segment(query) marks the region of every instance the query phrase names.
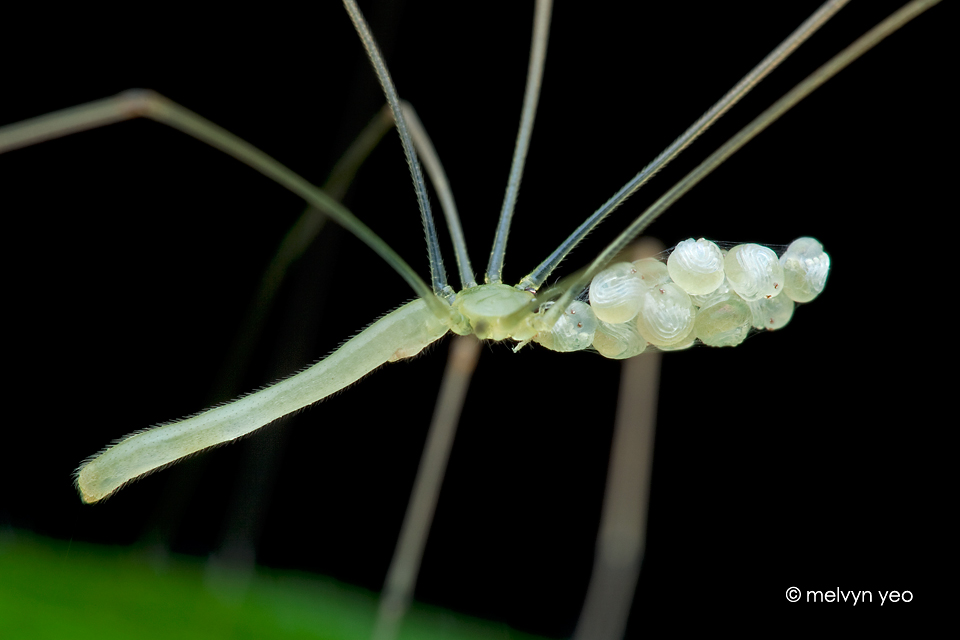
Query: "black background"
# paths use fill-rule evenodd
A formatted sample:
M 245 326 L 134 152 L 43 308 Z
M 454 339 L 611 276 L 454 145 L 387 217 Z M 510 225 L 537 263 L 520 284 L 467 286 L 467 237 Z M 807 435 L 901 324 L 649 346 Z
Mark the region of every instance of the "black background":
M 780 244 L 812 234 L 831 252 L 834 268 L 827 290 L 782 332 L 754 337 L 735 350 L 696 349 L 664 358 L 647 553 L 629 633 L 677 613 L 775 606 L 798 620 L 822 612 L 811 605 L 786 605 L 784 589 L 911 589 L 913 611 L 934 601 L 944 550 L 935 542 L 947 504 L 934 455 L 953 420 L 944 416 L 951 398 L 934 361 L 952 352 L 950 298 L 935 270 L 946 207 L 947 96 L 945 8 L 937 8 L 896 34 L 800 105 L 688 195 L 649 231 L 671 245 L 689 236 Z M 284 423 L 195 459 L 193 484 L 179 469 L 152 475 L 99 506 L 81 506 L 69 476 L 79 461 L 123 433 L 200 410 L 215 400 L 209 393 L 264 264 L 303 206 L 299 199 L 226 156 L 158 124 L 137 120 L 0 156 L 0 205 L 5 231 L 8 409 L 3 428 L 6 466 L 0 521 L 59 538 L 124 544 L 167 539 L 174 551 L 206 556 L 219 548 L 245 456 L 282 446 L 278 467 L 262 514 L 257 562 L 314 571 L 379 591 L 393 549 L 443 368 L 447 341 L 417 360 L 388 366 L 348 391 Z M 593 354 L 561 354 L 486 345 L 457 437 L 417 589 L 419 599 L 556 637 L 572 633 L 589 577 L 617 394 L 618 365 Z M 150 87 L 229 129 L 317 183 L 383 101 L 343 9 L 331 1 L 309 10 L 169 14 L 129 8 L 124 15 L 33 16 L 11 24 L 0 123 L 12 122 L 136 87 Z M 640 8 L 621 2 L 601 13 L 570 2 L 555 7 L 544 88 L 506 263 L 506 279 L 518 279 L 814 10 L 817 2 L 753 3 Z M 484 267 L 506 179 L 524 83 L 532 6 L 414 2 L 365 4 L 402 96 L 415 104 L 443 159 L 460 206 L 476 270 Z M 317 359 L 369 322 L 412 296 L 401 280 L 349 234 L 333 229 L 295 272 L 240 387 L 248 391 Z M 849 7 L 698 143 L 595 233 L 565 266 L 579 268 L 660 192 L 791 86 L 899 4 L 873 1 Z M 420 223 L 399 145 L 391 133 L 360 173 L 346 204 L 426 276 Z

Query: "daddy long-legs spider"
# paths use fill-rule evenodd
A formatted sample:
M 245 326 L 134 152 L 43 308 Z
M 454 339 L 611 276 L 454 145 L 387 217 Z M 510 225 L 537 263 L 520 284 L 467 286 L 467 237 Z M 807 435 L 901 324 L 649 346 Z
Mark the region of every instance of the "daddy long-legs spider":
M 734 352 L 700 349 L 666 358 L 647 562 L 638 600 L 655 609 L 661 593 L 690 587 L 689 576 L 732 575 L 778 600 L 796 571 L 812 580 L 861 576 L 886 538 L 871 538 L 892 512 L 915 516 L 916 479 L 889 472 L 918 441 L 904 442 L 897 426 L 924 404 L 894 375 L 881 376 L 874 359 L 888 371 L 910 366 L 895 337 L 842 296 L 846 290 L 873 301 L 868 272 L 841 267 L 892 243 L 885 221 L 937 210 L 942 182 L 935 177 L 944 53 L 934 13 L 896 35 L 799 106 L 688 196 L 654 230 L 671 243 L 691 235 L 775 243 L 817 234 L 838 261 L 828 296 L 802 311 L 783 334 L 756 338 Z M 18 393 L 44 409 L 44 428 L 13 435 L 38 482 L 12 500 L 14 520 L 53 533 L 120 542 L 135 539 L 164 477 L 158 474 L 100 508 L 58 520 L 75 508 L 57 487 L 77 457 L 128 431 L 195 411 L 211 400 L 204 395 L 262 265 L 301 205 L 297 199 L 213 151 L 152 123 L 136 122 L 56 141 L 1 158 L 15 237 L 23 238 L 9 273 L 29 272 L 13 284 L 23 323 L 17 329 Z M 589 573 L 615 392 L 613 363 L 582 354 L 514 354 L 493 346 L 485 356 L 471 392 L 421 575 L 420 598 L 559 635 L 568 633 Z M 556 7 L 544 88 L 506 268 L 525 271 L 810 13 L 812 5 L 757 14 L 759 5 L 693 17 L 689 13 L 594 18 Z M 190 27 L 158 19 L 134 38 L 83 29 L 83 40 L 36 38 L 64 51 L 57 67 L 25 65 L 30 77 L 4 108 L 6 123 L 139 85 L 152 86 L 309 175 L 343 151 L 331 137 L 350 138 L 382 102 L 374 91 L 362 107 L 340 98 L 356 74 L 370 74 L 339 6 L 294 21 L 258 19 L 226 29 L 200 18 Z M 283 427 L 289 441 L 270 502 L 258 557 L 263 563 L 317 570 L 376 589 L 388 562 L 432 404 L 414 392 L 437 384 L 442 358 L 393 365 L 300 418 L 316 425 Z M 402 95 L 417 107 L 450 174 L 477 262 L 483 262 L 512 147 L 529 38 L 528 15 L 508 21 L 444 6 L 439 15 L 418 4 L 399 20 L 396 53 L 389 61 Z M 322 307 L 318 344 L 287 372 L 315 358 L 410 294 L 375 257 L 343 233 L 322 254 L 338 249 L 342 261 L 329 263 L 332 293 L 351 302 Z M 422 251 L 408 181 L 394 143 L 387 142 L 365 166 L 348 204 L 416 266 Z M 826 58 L 890 12 L 872 5 L 847 7 L 840 15 L 678 163 L 691 164 Z M 230 475 L 208 466 L 173 540 L 176 549 L 204 554 L 215 545 Z M 825 380 L 817 391 L 776 383 L 748 392 L 770 400 L 761 416 L 750 415 L 722 384 L 669 385 L 697 368 L 719 371 L 720 380 L 753 375 L 769 380 L 811 358 Z M 622 211 L 571 257 L 578 267 L 631 215 Z M 636 212 L 684 169 L 670 169 L 627 205 Z M 828 526 L 863 544 L 856 552 L 819 534 Z M 911 579 L 912 558 L 895 554 L 893 578 Z M 241 454 L 236 446 L 206 456 L 229 469 Z M 345 135 L 330 129 L 346 103 L 355 119 Z M 455 81 L 472 73 L 483 88 L 469 94 Z M 459 28 L 418 33 L 439 18 Z M 862 481 L 874 481 L 885 489 L 842 492 Z M 244 389 L 265 383 L 275 372 L 245 381 Z M 709 418 L 702 424 L 685 415 L 698 408 Z M 815 408 L 809 416 L 793 407 L 809 401 Z M 318 27 L 338 34 L 310 39 Z M 841 547 L 849 564 L 836 569 Z M 490 415 L 491 396 L 504 402 Z M 273 334 L 291 332 L 275 320 Z

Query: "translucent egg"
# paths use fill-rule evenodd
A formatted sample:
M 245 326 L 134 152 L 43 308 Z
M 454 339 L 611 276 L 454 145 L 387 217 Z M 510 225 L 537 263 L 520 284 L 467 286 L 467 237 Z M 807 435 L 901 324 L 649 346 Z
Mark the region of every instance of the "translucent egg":
M 632 262 L 637 271 L 637 275 L 647 287 L 653 287 L 670 281 L 667 265 L 656 258 L 647 258 Z
M 646 341 L 657 346 L 672 346 L 680 343 L 688 336 L 696 318 L 697 311 L 688 294 L 675 283 L 669 282 L 647 290 L 643 297 L 641 308 L 636 320 L 638 330 Z
M 724 258 L 718 246 L 714 243 L 702 238 L 695 241 L 691 238 L 679 243 L 669 257 L 667 264 L 669 274 L 672 280 L 691 295 L 704 295 L 716 290 L 724 280 Z
M 779 262 L 784 271 L 784 293 L 796 302 L 808 302 L 814 299 L 824 289 L 830 266 L 830 256 L 824 252 L 821 244 L 815 239 L 808 237 L 803 237 L 794 241 L 780 258 Z
M 738 294 L 733 290 L 728 279 L 725 279 L 717 289 L 707 294 L 701 295 L 691 295 L 691 299 L 696 306 L 701 308 L 709 306 L 715 302 L 731 295 L 735 296 L 739 298 Z
M 588 304 L 574 300 L 560 317 L 551 331 L 542 331 L 534 337 L 534 341 L 551 350 L 562 352 L 570 352 L 585 349 L 593 343 L 595 335 L 599 322 Z
M 718 347 L 729 346 L 737 346 L 746 338 L 750 331 L 753 316 L 746 302 L 737 297 L 732 296 L 700 309 L 697 315 L 695 328 L 697 337 L 706 345 Z
M 695 328 L 695 323 L 690 329 L 689 333 L 681 340 L 675 344 L 667 346 L 663 345 L 659 346 L 658 348 L 663 351 L 678 351 L 687 349 L 697 344 L 697 340 Z
M 613 324 L 626 322 L 635 317 L 639 310 L 644 285 L 632 263 L 624 262 L 611 265 L 595 276 L 590 284 L 589 295 L 590 305 L 599 320 Z
M 616 324 L 612 324 L 600 321 L 593 342 L 594 348 L 605 357 L 613 359 L 625 359 L 641 354 L 646 348 L 646 342 L 639 333 L 635 322 L 628 322 Z
M 789 296 L 786 290 L 784 294 L 771 298 L 763 298 L 757 301 L 747 303 L 752 312 L 752 325 L 758 329 L 775 330 L 782 328 L 788 324 L 792 317 L 795 307 L 795 303 Z
M 784 282 L 784 273 L 777 256 L 770 248 L 755 244 L 743 244 L 731 248 L 724 259 L 724 269 L 731 286 L 746 302 L 777 296 L 782 291 Z

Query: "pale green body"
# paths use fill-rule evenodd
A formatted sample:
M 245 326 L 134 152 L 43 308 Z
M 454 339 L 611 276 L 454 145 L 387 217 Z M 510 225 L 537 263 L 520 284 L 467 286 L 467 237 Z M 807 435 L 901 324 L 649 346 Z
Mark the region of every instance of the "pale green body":
M 239 438 L 285 415 L 321 400 L 357 381 L 383 364 L 415 355 L 447 333 L 449 325 L 436 317 L 422 300 L 415 300 L 382 317 L 320 362 L 267 388 L 177 422 L 134 433 L 83 464 L 78 471 L 77 484 L 84 502 L 94 502 L 105 498 L 131 480 L 210 447 Z
M 506 285 L 481 285 L 463 291 L 457 297 L 449 315 L 439 317 L 423 299 L 412 301 L 385 315 L 316 364 L 286 379 L 246 396 L 179 421 L 133 433 L 82 464 L 77 475 L 77 484 L 84 502 L 96 502 L 108 496 L 130 481 L 208 448 L 240 438 L 288 414 L 315 403 L 345 388 L 386 363 L 414 356 L 450 331 L 463 335 L 476 334 L 478 338 L 529 340 L 536 332 L 532 320 L 535 316 L 527 311 L 534 295 Z

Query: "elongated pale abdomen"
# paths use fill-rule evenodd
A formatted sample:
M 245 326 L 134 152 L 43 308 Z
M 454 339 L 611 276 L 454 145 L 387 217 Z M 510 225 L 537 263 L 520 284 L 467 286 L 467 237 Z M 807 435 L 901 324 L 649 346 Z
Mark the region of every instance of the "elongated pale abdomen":
M 103 499 L 131 480 L 202 450 L 243 436 L 281 417 L 318 401 L 355 382 L 382 364 L 414 355 L 447 333 L 447 325 L 433 314 L 421 298 L 406 304 L 379 319 L 320 362 L 288 378 L 254 393 L 180 421 L 133 433 L 80 466 L 77 476 L 77 485 L 83 500 L 88 503 Z

